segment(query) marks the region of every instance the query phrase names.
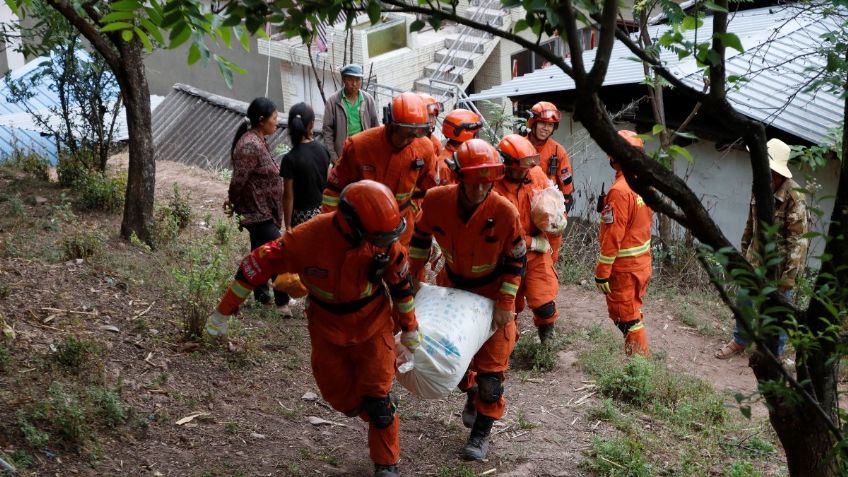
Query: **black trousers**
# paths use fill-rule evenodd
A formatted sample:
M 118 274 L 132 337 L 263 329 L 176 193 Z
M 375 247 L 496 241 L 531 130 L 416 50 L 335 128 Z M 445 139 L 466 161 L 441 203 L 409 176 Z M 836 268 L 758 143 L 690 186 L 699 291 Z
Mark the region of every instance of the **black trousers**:
M 280 228 L 271 220 L 266 221 L 243 226 L 249 231 L 251 251 L 267 243 L 280 237 L 281 233 Z M 270 303 L 271 299 L 271 289 L 267 283 L 254 288 L 254 296 L 257 301 L 264 304 Z M 288 304 L 290 297 L 284 292 L 275 291 L 273 298 L 276 305 L 280 306 Z M 272 276 L 272 281 L 276 277 Z

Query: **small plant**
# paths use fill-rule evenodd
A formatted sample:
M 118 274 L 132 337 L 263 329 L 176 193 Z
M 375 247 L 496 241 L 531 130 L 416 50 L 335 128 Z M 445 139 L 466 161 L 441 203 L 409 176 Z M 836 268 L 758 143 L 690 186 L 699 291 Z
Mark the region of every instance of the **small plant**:
M 101 249 L 103 241 L 101 237 L 97 233 L 80 230 L 75 230 L 61 237 L 60 246 L 64 260 L 85 259 L 94 255 Z
M 634 356 L 623 366 L 599 377 L 597 383 L 601 393 L 619 400 L 640 404 L 647 403 L 652 394 L 654 388 L 653 375 L 655 371 L 653 363 L 642 356 Z
M 582 464 L 596 475 L 608 477 L 650 477 L 654 475 L 651 465 L 647 464 L 641 454 L 641 448 L 638 443 L 628 438 L 607 440 L 596 437 L 593 441 L 589 459 Z
M 54 356 L 55 361 L 61 366 L 74 374 L 77 374 L 84 369 L 93 361 L 97 354 L 96 346 L 91 342 L 79 339 L 72 335 L 66 337 L 56 348 L 56 352 Z
M 477 475 L 473 468 L 464 463 L 457 464 L 459 465 L 443 464 L 438 468 L 436 476 L 440 477 L 474 477 Z
M 27 469 L 33 467 L 34 461 L 32 455 L 23 449 L 18 449 L 14 451 L 9 455 L 15 466 L 19 469 Z
M 5 373 L 11 369 L 12 363 L 12 357 L 7 348 L 0 342 L 0 373 Z
M 233 234 L 233 230 L 228 221 L 224 220 L 217 220 L 213 226 L 214 234 L 216 241 L 220 245 L 227 245 L 229 242 Z
M 528 420 L 527 419 L 525 414 L 523 411 L 519 411 L 516 420 L 518 428 L 522 430 L 527 430 L 536 428 L 537 426 L 536 424 Z
M 76 398 L 67 392 L 62 384 L 54 381 L 49 387 L 47 399 L 36 404 L 32 415 L 35 419 L 49 423 L 53 427 L 55 435 L 60 442 L 79 450 L 89 439 L 89 430 L 83 410 Z
M 49 443 L 50 435 L 46 432 L 40 430 L 31 423 L 22 410 L 17 411 L 17 422 L 20 430 L 23 435 L 25 440 L 32 448 L 39 449 L 43 448 Z
M 565 345 L 565 341 L 561 336 L 556 336 L 550 341 L 543 345 L 536 340 L 535 336 L 527 336 L 519 340 L 513 352 L 511 359 L 512 364 L 518 369 L 525 369 L 542 372 L 547 372 L 553 370 L 556 366 L 558 361 L 557 354 L 560 349 Z
M 25 206 L 19 195 L 12 196 L 8 201 L 11 213 L 14 216 L 20 218 L 24 217 L 26 214 Z
M 148 253 L 152 252 L 152 248 L 148 244 L 141 240 L 135 232 L 132 232 L 129 239 L 131 245 L 142 250 L 143 251 Z
M 754 466 L 749 462 L 733 462 L 727 469 L 725 475 L 732 477 L 759 477 L 763 475 L 754 469 Z
M 92 401 L 96 408 L 99 416 L 107 425 L 113 427 L 122 424 L 126 421 L 127 417 L 123 404 L 117 392 L 103 388 L 95 388 L 90 392 Z
M 167 207 L 171 215 L 176 218 L 179 230 L 183 230 L 190 224 L 193 213 L 190 203 L 190 194 L 181 194 L 178 183 L 173 183 L 173 194 L 169 200 L 168 207 Z
M 180 229 L 179 224 L 179 218 L 175 216 L 171 213 L 170 208 L 163 207 L 158 209 L 152 233 L 152 238 L 151 242 L 154 249 L 160 249 L 172 242 L 179 236 Z
M 59 155 L 57 159 L 57 174 L 60 185 L 67 187 L 75 187 L 82 181 L 95 172 L 97 159 L 89 152 L 79 152 L 76 154 L 70 154 L 63 151 Z
M 184 249 L 183 265 L 173 270 L 173 275 L 177 284 L 174 295 L 179 315 L 183 317 L 185 333 L 188 338 L 195 338 L 202 337 L 206 319 L 226 285 L 231 272 L 230 267 L 225 265 L 224 255 L 216 248 L 207 243 L 196 243 Z
M 115 177 L 109 177 L 101 173 L 91 173 L 80 179 L 77 184 L 79 195 L 78 204 L 81 208 L 91 210 L 98 210 L 106 212 L 114 212 L 118 211 L 123 207 L 127 184 L 127 175 L 122 173 Z

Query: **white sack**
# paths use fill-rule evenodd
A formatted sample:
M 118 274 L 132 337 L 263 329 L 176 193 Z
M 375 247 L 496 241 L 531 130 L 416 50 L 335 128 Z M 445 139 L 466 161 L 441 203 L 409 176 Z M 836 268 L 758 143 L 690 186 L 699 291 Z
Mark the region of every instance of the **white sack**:
M 443 398 L 455 389 L 468 367 L 472 358 L 493 333 L 491 327 L 494 302 L 476 294 L 461 290 L 423 284 L 415 297 L 416 315 L 420 330 L 425 336 L 423 343 L 412 355 L 399 341 L 400 333 L 396 337 L 396 351 L 398 355 L 398 371 L 397 378 L 400 384 L 416 396 L 427 399 Z
M 536 192 L 531 199 L 531 220 L 539 229 L 545 232 L 559 234 L 565 229 L 566 221 L 564 197 L 561 191 L 550 181 L 547 188 Z

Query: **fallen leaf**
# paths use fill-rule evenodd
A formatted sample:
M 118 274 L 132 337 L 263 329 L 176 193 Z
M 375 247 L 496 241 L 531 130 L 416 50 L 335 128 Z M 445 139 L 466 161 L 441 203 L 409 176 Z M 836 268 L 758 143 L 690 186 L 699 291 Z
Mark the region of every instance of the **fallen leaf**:
M 315 393 L 310 391 L 311 392 L 306 392 L 302 397 L 303 400 L 309 401 L 313 401 L 317 399 L 317 395 Z
M 100 329 L 117 333 L 121 332 L 119 328 L 113 325 L 102 325 L 101 324 Z
M 254 432 L 251 432 L 250 436 L 257 439 L 265 439 L 266 437 L 265 435 Z
M 201 412 L 197 412 L 176 421 L 176 425 L 182 425 L 192 421 L 193 420 L 198 417 L 211 415 L 209 414 L 211 413 Z
M 335 422 L 327 420 L 314 416 L 308 416 L 307 421 L 311 424 L 316 426 L 325 425 L 335 425 L 344 427 L 348 427 L 344 424 Z
M 200 343 L 194 342 L 187 342 L 182 345 L 180 349 L 181 352 L 192 352 L 197 350 L 200 349 Z

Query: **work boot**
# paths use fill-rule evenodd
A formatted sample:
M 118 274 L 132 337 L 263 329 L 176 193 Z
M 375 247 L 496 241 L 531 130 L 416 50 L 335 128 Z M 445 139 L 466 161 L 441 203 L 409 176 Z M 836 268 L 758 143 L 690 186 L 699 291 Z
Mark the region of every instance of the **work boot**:
M 468 439 L 462 451 L 464 459 L 469 460 L 480 461 L 485 459 L 487 454 L 489 443 L 489 436 L 495 419 L 491 417 L 480 414 L 478 414 Z
M 391 465 L 387 465 L 375 464 L 375 468 L 374 477 L 399 477 L 400 475 L 397 464 Z
M 554 324 L 547 324 L 539 325 L 537 329 L 541 344 L 544 345 L 554 337 Z
M 466 428 L 471 429 L 473 426 L 477 416 L 477 411 L 473 401 L 477 391 L 477 387 L 476 385 L 467 391 L 467 399 L 461 414 L 463 423 Z

